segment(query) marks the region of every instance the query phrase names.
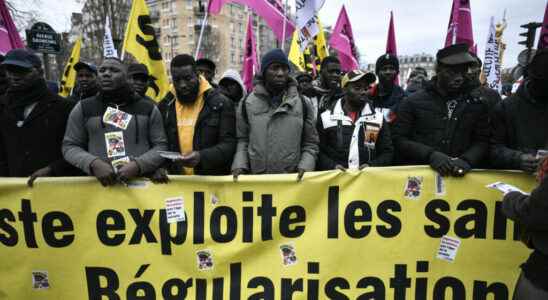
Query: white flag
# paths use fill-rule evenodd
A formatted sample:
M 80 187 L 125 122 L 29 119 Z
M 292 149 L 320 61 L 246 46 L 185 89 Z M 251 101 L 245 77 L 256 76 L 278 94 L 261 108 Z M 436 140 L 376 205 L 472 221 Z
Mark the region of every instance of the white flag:
M 104 53 L 104 57 L 113 57 L 118 58 L 117 50 L 115 48 L 111 33 L 109 17 L 106 18 L 105 31 L 103 45 Z
M 296 0 L 296 21 L 297 29 L 300 29 L 306 26 L 310 19 L 314 18 L 317 13 L 322 7 L 325 1 L 326 0 Z
M 494 17 L 491 17 L 489 33 L 485 52 L 484 65 L 483 71 L 485 76 L 487 85 L 488 87 L 498 91 L 500 94 L 501 90 L 501 75 L 499 57 L 499 46 L 497 43 L 495 34 L 496 34 L 495 26 L 494 21 Z

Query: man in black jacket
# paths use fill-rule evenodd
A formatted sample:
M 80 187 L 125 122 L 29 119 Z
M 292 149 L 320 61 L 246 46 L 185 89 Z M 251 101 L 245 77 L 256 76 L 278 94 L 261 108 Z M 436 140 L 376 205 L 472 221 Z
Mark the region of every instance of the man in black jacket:
M 71 167 L 62 157 L 61 146 L 69 114 L 72 108 L 72 104 L 50 91 L 47 87 L 40 59 L 29 50 L 21 49 L 9 51 L 2 63 L 10 83 L 6 93 L 0 99 L 0 176 L 17 177 L 23 177 L 30 176 L 28 183 L 31 187 L 33 182 L 38 176 L 69 176 L 77 174 L 77 170 Z
M 76 83 L 75 88 L 71 96 L 66 99 L 75 103 L 81 100 L 94 96 L 99 92 L 99 88 L 97 80 L 97 68 L 95 65 L 81 61 L 80 61 L 73 66 L 76 73 Z
M 425 89 L 414 94 L 404 101 L 400 103 L 392 133 L 395 146 L 400 158 L 407 164 L 428 164 L 441 175 L 464 176 L 471 168 L 475 167 L 485 158 L 488 151 L 488 142 L 489 134 L 487 105 L 478 98 L 471 97 L 466 91 L 465 78 L 469 67 L 475 60 L 468 52 L 468 46 L 464 44 L 458 44 L 441 49 L 437 54 L 437 64 L 436 71 L 437 75 Z
M 345 75 L 342 80 L 342 85 L 345 95 L 336 102 L 332 109 L 328 109 L 320 115 L 317 126 L 320 139 L 320 151 L 318 165 L 318 169 L 323 170 L 339 169 L 343 171 L 347 168 L 354 169 L 362 169 L 368 166 L 386 166 L 391 164 L 394 151 L 390 134 L 389 126 L 385 126 L 384 117 L 382 111 L 375 111 L 372 102 L 367 98 L 366 94 L 369 87 L 376 79 L 373 73 L 365 73 L 359 70 L 354 70 Z
M 0 95 L 3 95 L 6 91 L 8 87 L 8 83 L 5 71 L 3 66 L 1 64 L 0 66 Z M 2 55 L 0 55 L 0 63 L 2 63 L 4 60 L 4 56 Z
M 495 168 L 522 170 L 533 173 L 539 161 L 540 155 L 537 155 L 538 150 L 548 149 L 548 49 L 541 49 L 534 57 L 528 68 L 528 77 L 515 94 L 496 105 L 492 116 L 491 137 L 491 162 Z
M 319 98 L 318 108 L 319 114 L 333 105 L 335 101 L 339 99 L 342 95 L 341 82 L 342 71 L 340 62 L 338 58 L 334 56 L 327 56 L 322 61 L 320 67 L 320 75 L 318 79 L 313 82 L 314 87 Z
M 213 89 L 209 83 L 203 76 L 199 75 L 196 64 L 192 56 L 184 54 L 175 57 L 171 62 L 171 72 L 174 90 L 160 102 L 159 107 L 163 118 L 170 151 L 180 153 L 184 156 L 170 164 L 169 170 L 170 174 L 225 175 L 230 174 L 230 168 L 236 147 L 235 128 L 235 111 L 232 101 L 227 98 L 217 89 Z
M 481 98 L 481 100 L 487 104 L 490 113 L 492 112 L 496 104 L 502 100 L 500 94 L 495 90 L 487 86 L 483 86 L 480 81 L 480 76 L 482 69 L 482 60 L 472 53 L 470 54 L 475 58 L 476 62 L 472 64 L 467 75 L 468 87 L 473 95 Z
M 374 108 L 382 112 L 388 122 L 392 122 L 396 118 L 394 114 L 399 104 L 405 98 L 405 92 L 395 81 L 399 73 L 399 61 L 397 57 L 391 54 L 384 54 L 377 59 L 376 63 L 375 72 L 379 79 L 378 84 L 374 85 L 369 92 L 369 97 L 373 102 Z

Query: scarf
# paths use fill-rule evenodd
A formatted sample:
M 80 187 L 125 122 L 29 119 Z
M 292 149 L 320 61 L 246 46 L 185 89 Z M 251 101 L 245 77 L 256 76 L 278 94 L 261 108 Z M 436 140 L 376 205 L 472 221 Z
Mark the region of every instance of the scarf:
M 24 112 L 25 108 L 33 103 L 38 102 L 44 100 L 49 91 L 47 87 L 45 79 L 41 78 L 34 83 L 30 88 L 24 90 L 18 91 L 12 91 L 8 90 L 6 93 L 7 105 L 8 110 L 15 116 L 18 121 L 21 121 L 25 119 Z

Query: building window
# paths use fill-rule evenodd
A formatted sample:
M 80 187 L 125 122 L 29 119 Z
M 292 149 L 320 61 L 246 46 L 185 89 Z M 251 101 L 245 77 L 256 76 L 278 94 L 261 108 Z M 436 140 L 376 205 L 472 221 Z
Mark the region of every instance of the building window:
M 177 24 L 177 22 L 176 18 L 172 18 L 171 21 L 171 28 L 176 28 Z
M 186 0 L 186 6 L 187 10 L 191 10 L 193 7 L 192 0 Z
M 192 25 L 191 26 L 193 25 L 192 18 L 190 15 L 188 18 L 188 25 Z
M 231 52 L 231 61 L 232 63 L 236 63 L 235 58 L 235 53 L 233 52 Z

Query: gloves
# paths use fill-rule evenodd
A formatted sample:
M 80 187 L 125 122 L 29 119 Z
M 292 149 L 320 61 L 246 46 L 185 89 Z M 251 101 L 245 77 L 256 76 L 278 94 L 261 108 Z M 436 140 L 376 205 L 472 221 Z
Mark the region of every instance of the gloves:
M 463 176 L 471 170 L 471 166 L 468 162 L 464 160 L 459 158 L 454 158 L 456 159 L 452 159 L 453 166 L 452 175 L 456 177 L 461 177 Z
M 442 176 L 446 176 L 450 175 L 453 169 L 453 164 L 450 157 L 443 153 L 442 152 L 434 151 L 430 156 L 429 160 L 430 162 L 430 166 Z
M 526 172 L 530 173 L 534 173 L 536 170 L 539 163 L 539 159 L 535 158 L 533 155 L 529 154 L 521 154 L 519 158 L 520 160 L 520 169 Z

